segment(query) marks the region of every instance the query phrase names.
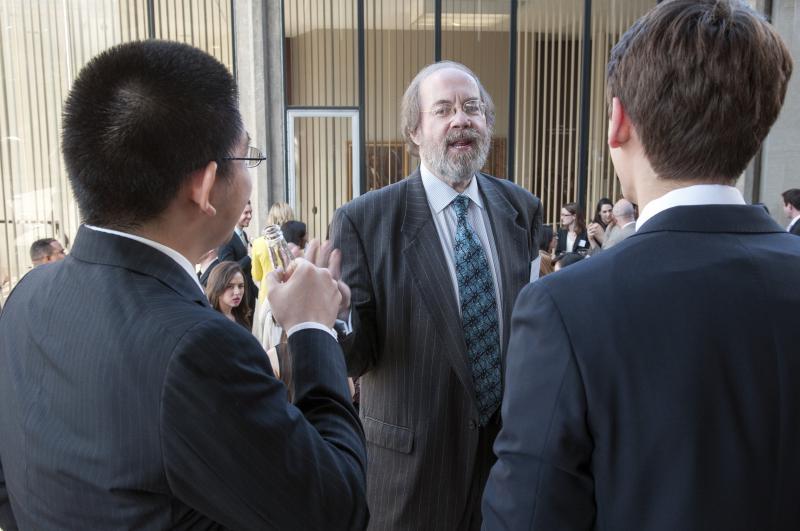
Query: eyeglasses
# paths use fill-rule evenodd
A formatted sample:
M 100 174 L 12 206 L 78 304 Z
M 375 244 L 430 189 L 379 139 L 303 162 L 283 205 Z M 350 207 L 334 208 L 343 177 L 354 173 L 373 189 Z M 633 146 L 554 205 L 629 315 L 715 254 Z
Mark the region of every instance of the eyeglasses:
M 256 167 L 263 161 L 268 159 L 264 156 L 262 152 L 255 147 L 249 146 L 245 157 L 223 157 L 223 160 L 241 160 L 246 161 L 246 167 L 251 168 Z
M 448 102 L 443 102 L 436 104 L 430 111 L 423 111 L 431 114 L 435 117 L 441 119 L 451 118 L 457 113 L 458 107 Z M 470 100 L 463 103 L 461 107 L 462 110 L 467 116 L 476 117 L 484 115 L 486 108 L 486 104 L 479 100 Z

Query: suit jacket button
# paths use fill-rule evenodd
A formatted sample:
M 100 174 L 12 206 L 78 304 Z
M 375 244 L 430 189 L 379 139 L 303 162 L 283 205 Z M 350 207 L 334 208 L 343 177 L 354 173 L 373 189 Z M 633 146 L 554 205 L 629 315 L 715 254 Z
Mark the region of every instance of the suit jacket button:
M 478 428 L 478 422 L 475 420 L 473 419 L 469 421 L 469 428 L 472 430 L 474 430 Z

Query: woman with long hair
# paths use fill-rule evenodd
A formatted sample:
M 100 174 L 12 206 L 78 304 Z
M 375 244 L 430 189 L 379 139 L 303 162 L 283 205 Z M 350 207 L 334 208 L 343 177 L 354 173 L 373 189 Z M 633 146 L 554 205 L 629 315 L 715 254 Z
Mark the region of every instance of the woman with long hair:
M 612 221 L 613 203 L 609 198 L 603 197 L 598 201 L 593 222 L 599 224 L 605 230 Z
M 231 320 L 250 330 L 252 325 L 252 313 L 245 286 L 244 274 L 241 267 L 237 262 L 229 261 L 223 261 L 218 264 L 209 275 L 206 291 L 207 296 L 212 307 Z
M 577 203 L 571 202 L 563 205 L 561 209 L 560 218 L 561 227 L 558 231 L 558 242 L 556 250 L 556 254 L 567 252 L 587 252 L 590 246 L 589 239 L 587 234 L 585 221 L 583 217 L 583 213 Z

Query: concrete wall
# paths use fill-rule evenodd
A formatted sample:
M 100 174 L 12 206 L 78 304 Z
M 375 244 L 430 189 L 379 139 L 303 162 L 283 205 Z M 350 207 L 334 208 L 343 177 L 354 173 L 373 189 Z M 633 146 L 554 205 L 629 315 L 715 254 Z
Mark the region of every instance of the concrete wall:
M 763 149 L 763 161 L 761 179 L 758 196 L 760 201 L 767 205 L 774 218 L 783 226 L 788 224 L 783 212 L 783 202 L 779 194 L 790 188 L 800 188 L 800 2 L 796 0 L 773 0 L 772 13 L 772 21 L 782 36 L 790 50 L 794 63 L 794 73 L 789 85 L 782 113 L 770 132 Z

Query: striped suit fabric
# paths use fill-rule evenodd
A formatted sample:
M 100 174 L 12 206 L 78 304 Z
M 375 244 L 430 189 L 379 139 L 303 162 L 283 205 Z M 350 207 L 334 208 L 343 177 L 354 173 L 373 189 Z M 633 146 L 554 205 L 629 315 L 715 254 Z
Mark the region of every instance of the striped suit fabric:
M 479 526 L 480 494 L 493 460 L 490 447 L 499 428 L 498 414 L 487 427 L 479 429 L 477 403 L 454 288 L 418 170 L 403 181 L 357 198 L 336 211 L 331 229 L 334 245 L 343 252 L 342 278 L 352 289 L 353 332 L 340 340 L 344 349 L 350 374 L 361 377 L 360 413 L 367 439 L 368 457 L 367 487 L 371 530 L 464 530 Z M 531 262 L 537 254 L 536 238 L 541 224 L 540 202 L 532 194 L 509 182 L 481 174 L 477 178 L 485 202 L 500 263 L 503 319 L 508 324 L 516 295 L 529 280 Z M 501 358 L 508 340 L 508 327 L 503 327 Z
M 366 524 L 364 437 L 347 389 L 345 360 L 335 339 L 322 330 L 305 330 L 292 335 L 294 405 L 287 403 L 286 387 L 273 377 L 264 351 L 252 335 L 211 308 L 195 281 L 168 255 L 133 240 L 80 227 L 71 254 L 63 261 L 32 270 L 16 287 L 0 317 L 0 526 L 4 529 L 144 529 L 310 529 L 362 529 Z

